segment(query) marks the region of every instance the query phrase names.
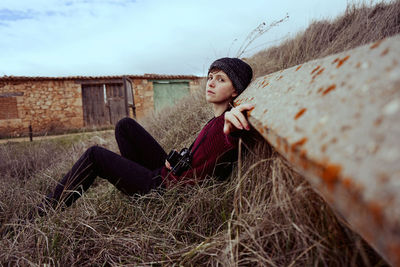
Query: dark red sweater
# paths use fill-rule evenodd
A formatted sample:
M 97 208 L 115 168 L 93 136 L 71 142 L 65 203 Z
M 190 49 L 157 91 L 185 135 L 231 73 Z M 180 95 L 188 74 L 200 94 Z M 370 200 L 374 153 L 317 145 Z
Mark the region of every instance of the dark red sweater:
M 217 161 L 219 163 L 221 158 L 229 154 L 234 156 L 237 149 L 239 138 L 224 134 L 223 130 L 224 122 L 224 112 L 221 116 L 215 117 L 206 124 L 201 131 L 195 141 L 191 151 L 195 151 L 192 160 L 192 168 L 184 172 L 178 178 L 164 166 L 161 171 L 161 175 L 166 186 L 169 187 L 179 182 L 182 182 L 186 184 L 193 184 L 202 180 L 209 176 L 214 175 L 215 168 Z M 203 141 L 200 140 L 205 136 Z

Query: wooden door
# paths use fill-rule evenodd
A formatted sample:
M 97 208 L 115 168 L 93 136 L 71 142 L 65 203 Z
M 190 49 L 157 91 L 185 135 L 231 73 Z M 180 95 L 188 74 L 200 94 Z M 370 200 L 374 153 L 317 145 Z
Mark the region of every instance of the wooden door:
M 114 125 L 122 118 L 129 116 L 129 112 L 128 105 L 132 105 L 134 108 L 133 99 L 132 87 L 128 78 L 118 80 L 114 80 L 107 83 L 107 81 L 102 82 L 94 81 L 82 83 L 82 95 L 85 126 L 95 126 Z M 129 89 L 131 95 L 129 98 L 129 93 Z
M 107 105 L 109 109 L 110 115 L 110 123 L 114 125 L 122 118 L 128 116 L 127 112 L 124 88 L 123 84 L 119 84 L 106 84 Z
M 104 93 L 104 84 L 83 84 L 82 87 L 83 114 L 84 118 L 85 126 L 99 126 L 106 125 L 110 123 L 110 114 L 108 109 L 105 104 Z

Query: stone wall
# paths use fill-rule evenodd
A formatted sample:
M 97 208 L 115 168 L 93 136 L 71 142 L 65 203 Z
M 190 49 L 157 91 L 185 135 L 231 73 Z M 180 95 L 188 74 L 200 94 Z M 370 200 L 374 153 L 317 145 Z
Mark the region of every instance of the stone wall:
M 139 120 L 145 116 L 153 111 L 154 111 L 154 103 L 153 94 L 154 96 L 153 87 L 153 83 L 148 81 L 147 79 L 133 79 L 132 82 L 132 87 L 134 91 L 134 99 L 136 110 L 136 118 Z
M 42 79 L 38 78 L 15 80 L 0 80 L 0 137 L 28 135 L 28 125 L 32 125 L 34 134 L 40 135 L 49 132 L 54 133 L 69 129 L 79 129 L 85 126 L 83 115 L 82 96 L 82 88 L 80 83 L 73 79 L 48 78 Z M 131 78 L 134 97 L 136 117 L 139 121 L 147 115 L 154 111 L 154 99 L 153 82 L 145 78 Z M 200 89 L 200 80 L 196 79 L 189 82 L 190 92 L 192 93 Z M 133 117 L 133 112 L 131 106 L 129 109 L 130 117 Z M 92 79 L 85 79 L 96 81 L 96 77 Z M 106 84 L 108 79 L 102 79 Z
M 0 136 L 18 136 L 27 134 L 29 125 L 32 125 L 34 133 L 42 134 L 48 131 L 55 131 L 65 129 L 74 129 L 83 127 L 83 114 L 81 92 L 81 85 L 69 80 L 53 81 L 8 81 L 0 83 Z

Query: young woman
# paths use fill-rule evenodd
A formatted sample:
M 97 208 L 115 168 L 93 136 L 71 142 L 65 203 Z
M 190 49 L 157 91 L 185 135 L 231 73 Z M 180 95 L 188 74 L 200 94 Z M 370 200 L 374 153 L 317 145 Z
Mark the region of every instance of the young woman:
M 213 62 L 209 69 L 206 90 L 206 100 L 213 105 L 214 116 L 203 128 L 185 156 L 189 164 L 182 166 L 176 163 L 172 164 L 167 159 L 167 154 L 152 136 L 132 118 L 124 118 L 117 123 L 115 130 L 116 139 L 121 155 L 115 153 L 99 146 L 92 146 L 83 154 L 58 184 L 54 190 L 39 207 L 39 214 L 44 215 L 49 205 L 55 208 L 59 203 L 69 206 L 87 190 L 94 181 L 97 176 L 106 179 L 122 192 L 128 195 L 139 193 L 143 194 L 157 188 L 167 188 L 177 183 L 195 183 L 209 176 L 227 177 L 231 169 L 231 164 L 237 151 L 239 133 L 250 129 L 248 122 L 242 112 L 254 108 L 248 104 L 243 104 L 230 109 L 232 102 L 249 84 L 253 75 L 251 67 L 240 59 L 234 58 L 222 58 Z M 177 164 L 181 167 L 178 173 Z M 177 155 L 178 159 L 184 157 Z

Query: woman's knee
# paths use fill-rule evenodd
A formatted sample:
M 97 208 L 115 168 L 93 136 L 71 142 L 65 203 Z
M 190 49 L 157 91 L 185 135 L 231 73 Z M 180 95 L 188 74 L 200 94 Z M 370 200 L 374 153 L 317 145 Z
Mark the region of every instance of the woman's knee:
M 94 161 L 98 156 L 99 155 L 106 149 L 97 145 L 95 145 L 88 148 L 85 153 L 86 157 L 92 161 Z
M 115 131 L 120 131 L 129 127 L 133 125 L 137 124 L 137 123 L 134 119 L 127 117 L 120 119 L 117 123 L 115 127 Z

